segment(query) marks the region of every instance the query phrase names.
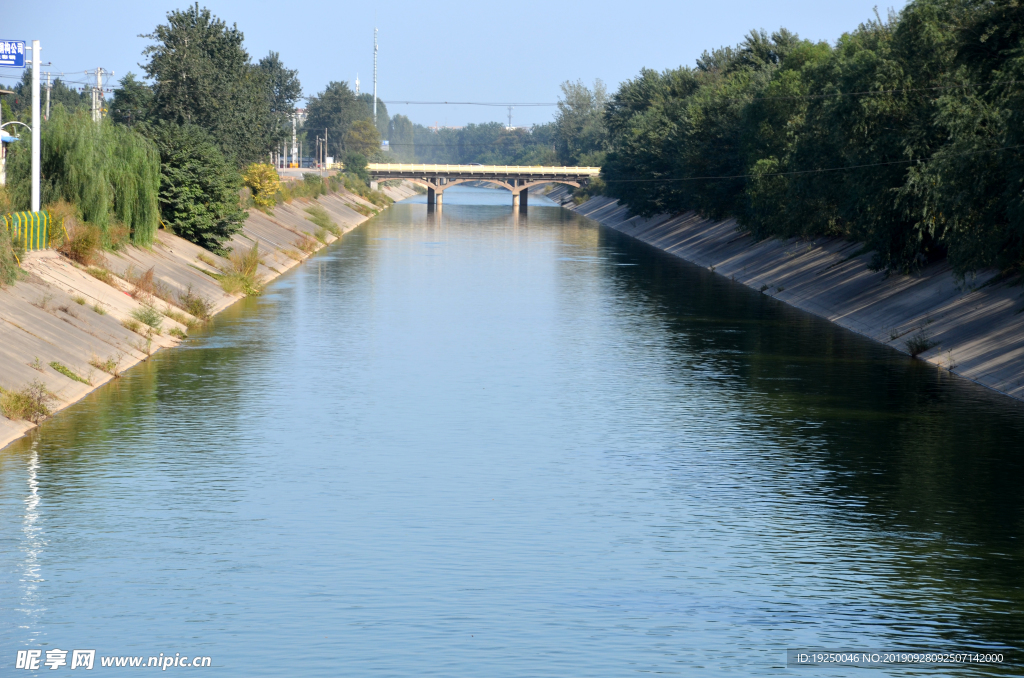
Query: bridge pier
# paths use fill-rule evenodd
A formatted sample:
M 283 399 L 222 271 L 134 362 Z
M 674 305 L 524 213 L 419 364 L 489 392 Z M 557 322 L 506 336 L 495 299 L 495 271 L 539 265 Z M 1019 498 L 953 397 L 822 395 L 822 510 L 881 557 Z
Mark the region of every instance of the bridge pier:
M 431 187 L 427 187 L 427 205 L 435 205 L 435 190 Z
M 512 198 L 512 204 L 513 208 L 518 208 L 520 204 L 520 197 L 518 193 L 513 193 Z
M 443 199 L 443 191 L 437 191 L 436 194 L 436 205 L 438 208 L 442 207 Z
M 526 210 L 528 206 L 528 201 L 529 189 L 525 188 L 520 191 L 520 210 Z

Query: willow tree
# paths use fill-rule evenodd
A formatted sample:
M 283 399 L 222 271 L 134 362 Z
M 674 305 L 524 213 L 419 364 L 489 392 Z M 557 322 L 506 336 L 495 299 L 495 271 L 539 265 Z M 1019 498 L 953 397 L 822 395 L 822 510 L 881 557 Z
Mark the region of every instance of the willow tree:
M 85 221 L 99 227 L 106 238 L 113 219 L 123 223 L 129 230 L 134 244 L 146 245 L 154 240 L 159 218 L 159 156 L 155 145 L 137 132 L 106 120 L 97 125 L 86 112 L 69 113 L 58 104 L 41 129 L 41 195 L 43 204 L 63 200 L 74 203 Z M 31 179 L 30 174 L 30 149 L 27 143 L 11 144 L 9 160 L 10 195 L 16 209 L 28 209 L 30 205 Z

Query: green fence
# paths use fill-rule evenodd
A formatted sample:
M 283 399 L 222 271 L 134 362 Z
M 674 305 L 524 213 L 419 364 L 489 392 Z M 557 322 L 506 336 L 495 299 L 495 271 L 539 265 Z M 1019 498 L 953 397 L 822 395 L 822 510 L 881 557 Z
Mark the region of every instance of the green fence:
M 30 251 L 50 248 L 52 241 L 59 235 L 54 231 L 63 231 L 61 226 L 53 227 L 50 214 L 46 211 L 32 212 L 25 211 L 8 214 L 2 217 L 4 226 L 11 235 L 11 239 Z

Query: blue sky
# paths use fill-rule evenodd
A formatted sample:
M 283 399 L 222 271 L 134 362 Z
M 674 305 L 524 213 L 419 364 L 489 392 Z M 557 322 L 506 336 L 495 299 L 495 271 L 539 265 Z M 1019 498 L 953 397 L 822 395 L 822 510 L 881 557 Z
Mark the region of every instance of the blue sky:
M 244 31 L 248 51 L 256 60 L 271 50 L 279 52 L 287 66 L 298 69 L 305 95 L 318 92 L 331 80 L 353 81 L 358 73 L 364 92 L 372 88 L 372 43 L 375 18 L 379 29 L 379 96 L 385 101 L 557 102 L 561 81 L 603 79 L 612 90 L 619 82 L 635 76 L 643 66 L 659 70 L 691 63 L 706 49 L 739 42 L 750 29 L 785 27 L 808 39 L 832 41 L 872 16 L 876 0 L 829 2 L 805 0 L 726 0 L 704 2 L 650 0 L 570 2 L 485 2 L 478 0 L 294 3 L 230 0 L 211 0 L 200 4 Z M 60 0 L 46 3 L 11 2 L 0 13 L 0 39 L 41 39 L 43 60 L 72 80 L 86 80 L 83 71 L 101 66 L 121 76 L 130 70 L 138 73 L 145 40 L 139 37 L 164 21 L 167 10 L 187 7 L 184 2 L 109 0 L 101 4 Z M 506 119 L 507 110 L 498 107 L 388 104 L 390 114 L 403 113 L 421 124 L 460 125 Z M 525 125 L 550 121 L 555 109 L 548 107 L 515 108 L 512 124 Z M 14 69 L 0 68 L 0 84 L 10 84 Z M 901 8 L 906 3 L 898 1 L 878 6 Z

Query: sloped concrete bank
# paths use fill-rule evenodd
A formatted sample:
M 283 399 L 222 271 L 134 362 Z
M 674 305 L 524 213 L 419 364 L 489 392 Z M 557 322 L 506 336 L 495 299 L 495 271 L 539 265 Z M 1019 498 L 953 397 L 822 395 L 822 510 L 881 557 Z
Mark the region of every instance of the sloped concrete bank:
M 1019 284 L 998 281 L 996 271 L 985 271 L 961 287 L 946 263 L 932 264 L 916 275 L 887 275 L 869 269 L 870 254 L 860 254 L 860 244 L 834 238 L 771 240 L 758 242 L 738 229 L 734 220 L 710 221 L 692 212 L 680 215 L 661 215 L 648 219 L 630 216 L 627 208 L 608 197 L 594 197 L 576 206 L 563 186 L 555 188 L 547 196 L 571 210 L 639 240 L 900 351 L 909 354 L 908 341 L 923 340 L 932 346 L 918 356 L 938 367 L 1020 400 L 1024 398 L 1024 290 Z
M 115 377 L 109 372 L 122 372 L 162 348 L 176 346 L 181 340 L 171 332 L 185 333 L 188 322 L 196 320 L 182 309 L 156 297 L 139 293 L 132 281 L 152 269 L 154 282 L 175 298 L 189 290 L 207 300 L 214 315 L 244 296 L 226 293 L 214 276 L 230 266 L 230 260 L 211 253 L 162 229 L 151 249 L 130 246 L 116 253 L 106 253 L 100 266 L 111 274 L 102 281 L 56 251 L 31 252 L 21 259 L 27 276 L 15 284 L 0 290 L 0 388 L 16 391 L 38 381 L 56 396 L 50 409 L 60 410 Z M 316 203 L 323 207 L 344 234 L 370 218 L 361 213 L 376 208 L 361 197 L 344 191 L 319 197 L 316 201 L 300 198 L 274 208 L 272 216 L 252 208 L 242 229 L 225 245 L 229 250 L 247 251 L 256 243 L 260 254 L 259 272 L 264 282 L 274 279 L 337 238 L 327 233 L 323 243 L 313 238 L 318 226 L 309 221 L 305 209 Z M 129 330 L 134 315 L 149 305 L 172 317 L 162 317 L 160 334 Z M 0 449 L 35 427 L 34 423 L 0 416 Z M 409 184 L 383 190 L 392 198 L 399 201 L 416 193 Z

